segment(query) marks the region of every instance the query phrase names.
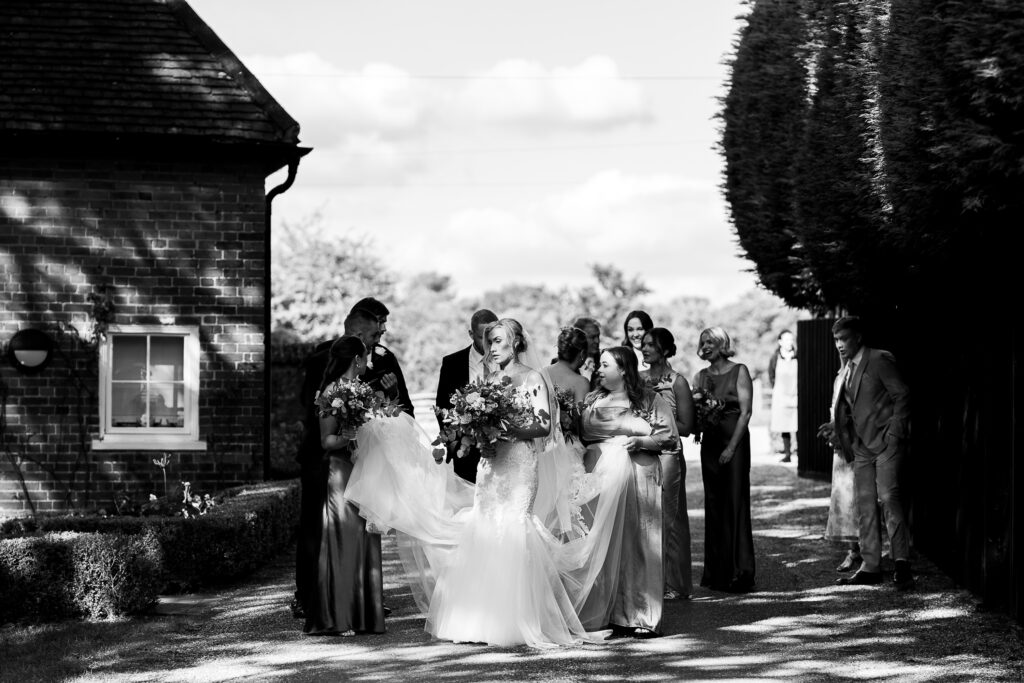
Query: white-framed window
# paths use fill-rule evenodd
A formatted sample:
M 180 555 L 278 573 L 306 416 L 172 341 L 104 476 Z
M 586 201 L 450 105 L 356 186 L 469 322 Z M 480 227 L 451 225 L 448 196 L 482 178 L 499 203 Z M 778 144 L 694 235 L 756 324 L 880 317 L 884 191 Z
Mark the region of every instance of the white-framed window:
M 198 326 L 140 325 L 111 325 L 99 349 L 99 400 L 100 422 L 99 438 L 93 441 L 93 450 L 205 450 L 207 444 L 199 440 L 198 411 L 200 348 Z

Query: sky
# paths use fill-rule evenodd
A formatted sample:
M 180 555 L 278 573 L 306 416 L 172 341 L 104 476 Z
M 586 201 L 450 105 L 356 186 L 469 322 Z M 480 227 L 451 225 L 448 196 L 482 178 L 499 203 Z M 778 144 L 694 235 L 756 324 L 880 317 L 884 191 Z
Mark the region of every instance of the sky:
M 725 92 L 728 59 L 744 9 L 740 0 L 292 0 L 190 0 L 191 5 L 301 126 L 301 144 L 314 149 L 301 163 L 294 186 L 274 201 L 274 225 L 299 224 L 319 212 L 323 232 L 368 238 L 390 269 L 402 273 L 434 271 L 452 276 L 457 294 L 474 297 L 512 282 L 560 287 L 593 284 L 590 264 L 614 264 L 629 277 L 639 275 L 653 291 L 649 301 L 667 301 L 680 296 L 702 296 L 718 306 L 732 302 L 756 286 L 750 263 L 740 256 L 721 191 L 722 159 L 714 147 L 718 138 L 717 99 Z M 284 180 L 282 171 L 268 178 L 268 189 Z

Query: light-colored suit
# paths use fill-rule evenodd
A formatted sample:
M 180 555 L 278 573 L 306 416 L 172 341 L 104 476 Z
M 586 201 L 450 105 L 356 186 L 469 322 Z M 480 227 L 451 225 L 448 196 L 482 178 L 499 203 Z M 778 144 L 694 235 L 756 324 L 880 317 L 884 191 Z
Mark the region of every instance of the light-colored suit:
M 855 366 L 848 388 L 844 387 L 845 367 L 836 381 L 832 409 L 836 439 L 846 459 L 853 462 L 857 494 L 859 537 L 864 564 L 861 571 L 880 572 L 881 547 L 876 500 L 881 502 L 894 560 L 909 560 L 909 533 L 899 491 L 898 475 L 906 450 L 906 441 L 909 434 L 909 389 L 900 374 L 893 356 L 887 351 L 864 347 L 860 361 Z

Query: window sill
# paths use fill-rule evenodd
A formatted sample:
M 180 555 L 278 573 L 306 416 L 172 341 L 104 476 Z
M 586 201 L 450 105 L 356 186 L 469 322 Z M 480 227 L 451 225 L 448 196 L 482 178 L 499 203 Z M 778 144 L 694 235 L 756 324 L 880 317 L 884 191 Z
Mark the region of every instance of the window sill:
M 161 451 L 204 451 L 208 448 L 206 442 L 188 437 L 169 435 L 126 436 L 117 435 L 108 435 L 103 439 L 95 439 L 91 442 L 92 450 L 105 451 L 122 450 Z

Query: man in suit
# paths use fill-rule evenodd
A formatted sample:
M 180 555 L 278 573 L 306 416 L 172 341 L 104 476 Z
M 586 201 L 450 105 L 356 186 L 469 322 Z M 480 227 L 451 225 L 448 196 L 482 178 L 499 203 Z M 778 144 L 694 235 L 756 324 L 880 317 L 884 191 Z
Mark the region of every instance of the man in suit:
M 352 311 L 366 311 L 377 318 L 378 328 L 375 338 L 363 340 L 372 350 L 366 371 L 361 378 L 374 389 L 384 392 L 387 396 L 398 400 L 403 411 L 414 417 L 414 409 L 401 368 L 394 353 L 379 342 L 387 330 L 387 319 L 390 313 L 388 308 L 375 298 L 369 297 L 360 300 L 353 306 Z
M 597 389 L 598 381 L 596 375 L 596 369 L 600 364 L 600 342 L 601 330 L 600 325 L 595 319 L 588 317 L 578 317 L 571 326 L 583 331 L 586 336 L 588 344 L 586 358 L 579 371 L 581 375 L 591 383 L 591 390 Z
M 484 377 L 485 373 L 483 350 L 484 333 L 487 326 L 499 319 L 491 310 L 480 309 L 471 316 L 469 333 L 472 343 L 467 347 L 444 357 L 442 361 L 435 404 L 439 408 L 452 408 L 450 397 L 455 391 L 470 382 Z M 475 483 L 479 452 L 474 449 L 461 458 L 454 455 L 457 448 L 453 445 L 448 448 L 447 462 L 454 460 L 454 471 L 465 480 Z
M 321 541 L 323 510 L 326 495 L 327 467 L 321 442 L 320 425 L 314 398 L 320 387 L 329 358 L 331 346 L 337 339 L 321 342 L 303 362 L 304 376 L 300 399 L 305 415 L 303 436 L 296 458 L 300 465 L 300 515 L 296 551 L 295 596 L 291 604 L 292 614 L 297 618 L 304 618 L 305 606 L 316 587 L 318 559 Z M 358 337 L 369 347 L 379 339 L 379 323 L 376 315 L 368 311 L 354 308 L 344 321 L 344 334 Z
M 853 463 L 858 515 L 858 535 L 863 565 L 853 576 L 840 579 L 839 583 L 857 585 L 876 584 L 882 581 L 881 564 L 881 539 L 876 501 L 880 501 L 891 545 L 891 555 L 895 561 L 894 583 L 901 590 L 913 587 L 914 583 L 909 560 L 909 532 L 898 486 L 899 471 L 906 454 L 909 416 L 909 389 L 900 374 L 893 356 L 887 351 L 864 346 L 861 320 L 852 316 L 839 319 L 832 328 L 837 349 L 845 364 L 833 401 L 833 421 L 820 426 L 819 433 L 838 446 L 847 461 Z

